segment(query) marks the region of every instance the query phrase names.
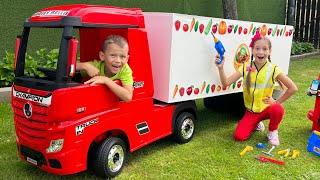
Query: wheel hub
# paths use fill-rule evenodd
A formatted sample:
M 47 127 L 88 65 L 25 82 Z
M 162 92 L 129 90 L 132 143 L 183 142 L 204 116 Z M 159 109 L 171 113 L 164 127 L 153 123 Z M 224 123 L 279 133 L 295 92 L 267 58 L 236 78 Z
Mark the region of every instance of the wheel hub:
M 119 171 L 123 164 L 124 160 L 124 152 L 123 148 L 119 145 L 114 145 L 109 152 L 108 157 L 108 161 L 107 165 L 110 170 L 110 171 L 115 172 Z
M 181 132 L 182 135 L 184 139 L 188 139 L 192 136 L 194 129 L 194 125 L 193 121 L 189 118 L 185 119 L 182 125 Z

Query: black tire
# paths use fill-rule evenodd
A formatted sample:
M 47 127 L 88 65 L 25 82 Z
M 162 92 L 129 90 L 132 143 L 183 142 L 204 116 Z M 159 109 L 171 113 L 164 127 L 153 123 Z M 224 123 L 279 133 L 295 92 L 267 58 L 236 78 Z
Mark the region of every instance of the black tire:
M 181 144 L 189 142 L 193 137 L 194 133 L 195 127 L 194 123 L 195 119 L 194 115 L 188 112 L 182 112 L 176 119 L 175 123 L 174 132 L 174 138 L 177 143 Z
M 113 137 L 109 137 L 99 146 L 95 154 L 93 165 L 94 170 L 97 175 L 106 178 L 112 178 L 118 175 L 121 171 L 122 170 L 127 158 L 127 154 L 126 147 L 125 143 L 119 138 Z M 110 159 L 108 162 L 108 158 Z

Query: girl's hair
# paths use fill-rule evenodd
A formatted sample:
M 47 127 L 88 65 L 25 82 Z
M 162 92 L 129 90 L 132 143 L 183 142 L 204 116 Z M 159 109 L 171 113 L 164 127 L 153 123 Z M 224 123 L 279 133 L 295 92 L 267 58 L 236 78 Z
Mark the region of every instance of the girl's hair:
M 122 48 L 125 46 L 128 46 L 128 44 L 127 40 L 123 37 L 119 35 L 109 35 L 104 41 L 102 46 L 102 50 L 104 53 L 107 49 L 109 44 L 116 44 Z
M 246 80 L 246 88 L 248 92 L 249 93 L 250 93 L 251 79 L 251 78 L 250 74 L 252 69 L 253 63 L 253 52 L 254 46 L 256 42 L 256 41 L 261 40 L 263 40 L 267 42 L 270 50 L 272 46 L 271 43 L 270 39 L 266 37 L 262 37 L 259 32 L 259 30 L 254 37 L 253 36 L 252 40 L 250 44 L 251 50 L 252 51 L 250 64 L 247 75 Z M 268 57 L 268 61 L 271 62 L 270 55 Z M 246 70 L 245 68 L 244 70 Z

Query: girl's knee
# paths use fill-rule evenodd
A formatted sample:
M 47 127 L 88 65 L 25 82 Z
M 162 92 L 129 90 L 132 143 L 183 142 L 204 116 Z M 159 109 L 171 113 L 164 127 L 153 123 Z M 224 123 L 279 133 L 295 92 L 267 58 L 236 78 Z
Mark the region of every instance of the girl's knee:
M 284 107 L 279 103 L 276 103 L 272 105 L 272 107 L 271 111 L 277 114 L 282 115 L 285 113 Z
M 239 141 L 246 141 L 249 137 L 250 135 L 245 134 L 241 133 L 236 133 L 238 132 L 234 133 L 234 140 Z

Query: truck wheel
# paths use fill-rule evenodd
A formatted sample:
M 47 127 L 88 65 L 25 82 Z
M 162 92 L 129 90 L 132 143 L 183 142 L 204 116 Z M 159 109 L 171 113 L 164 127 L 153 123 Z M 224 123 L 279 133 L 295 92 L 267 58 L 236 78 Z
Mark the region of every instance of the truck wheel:
M 113 178 L 114 177 L 120 173 L 124 165 L 125 161 L 127 157 L 126 146 L 124 142 L 119 138 L 113 137 L 109 137 L 111 138 L 106 139 L 99 147 L 96 152 L 94 162 L 94 169 L 97 175 L 103 177 Z
M 180 114 L 176 120 L 174 130 L 174 138 L 177 142 L 181 144 L 189 142 L 193 137 L 195 128 L 194 124 L 195 116 L 188 112 L 184 112 Z

